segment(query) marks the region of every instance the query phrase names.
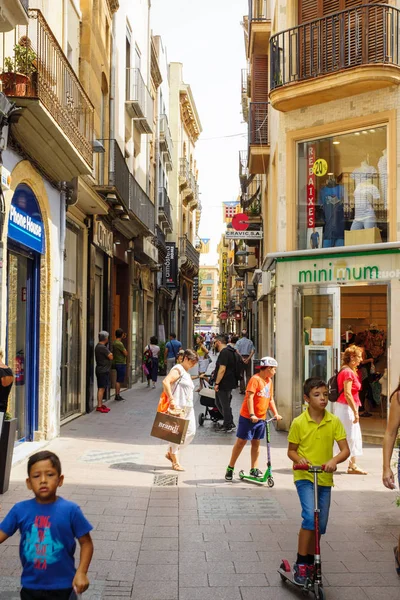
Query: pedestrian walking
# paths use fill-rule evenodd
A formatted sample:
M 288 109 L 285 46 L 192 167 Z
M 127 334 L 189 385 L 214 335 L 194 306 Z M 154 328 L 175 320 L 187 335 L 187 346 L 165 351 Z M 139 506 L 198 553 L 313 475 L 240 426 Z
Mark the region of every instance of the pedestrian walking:
M 21 535 L 20 540 L 20 556 L 22 564 L 22 589 L 20 595 L 21 600 L 70 600 L 74 592 L 80 595 L 89 588 L 88 572 L 93 553 L 93 544 L 90 533 L 93 528 L 82 512 L 78 505 L 57 495 L 58 488 L 63 485 L 64 478 L 58 456 L 48 451 L 41 451 L 29 457 L 27 486 L 33 493 L 35 498 L 16 503 L 0 524 L 0 544 L 19 531 Z M 75 559 L 76 539 L 80 546 L 79 566 L 75 569 Z
M 211 332 L 207 332 L 205 336 L 205 345 L 208 351 L 210 351 L 211 345 L 212 336 Z
M 155 390 L 158 376 L 159 358 L 160 349 L 157 337 L 152 336 L 148 345 L 145 349 L 144 355 L 148 357 L 146 364 L 148 370 L 147 379 L 147 385 L 149 388 L 152 381 L 152 388 Z
M 240 393 L 243 394 L 245 393 L 246 387 L 252 375 L 251 368 L 251 361 L 253 356 L 255 352 L 255 348 L 253 343 L 248 337 L 247 329 L 242 330 L 240 339 L 236 342 L 236 348 L 242 360 L 242 370 L 240 382 Z
M 112 347 L 113 360 L 112 364 L 117 373 L 115 388 L 115 401 L 122 401 L 123 399 L 120 394 L 121 386 L 125 381 L 126 375 L 126 365 L 128 353 L 124 345 L 122 340 L 126 337 L 126 335 L 121 328 L 120 328 L 115 331 L 115 340 Z
M 227 432 L 231 432 L 235 430 L 236 426 L 234 422 L 231 406 L 232 394 L 232 390 L 236 388 L 238 384 L 238 377 L 240 370 L 240 360 L 235 350 L 232 346 L 228 346 L 228 340 L 226 336 L 221 334 L 216 337 L 215 343 L 217 351 L 219 355 L 217 359 L 215 373 L 215 384 L 214 388 L 216 392 L 216 405 L 218 409 L 224 417 L 221 431 Z
M 182 346 L 181 342 L 176 339 L 176 333 L 171 333 L 169 337 L 171 339 L 167 343 L 165 347 L 165 351 L 164 358 L 166 362 L 167 366 L 167 376 L 171 370 L 176 363 L 177 355 Z
M 400 486 L 400 442 L 398 437 L 400 429 L 400 383 L 392 394 L 389 401 L 390 405 L 390 410 L 389 417 L 384 437 L 383 446 L 383 472 L 382 476 L 383 484 L 389 489 L 396 489 L 395 477 L 390 465 L 394 448 L 396 441 L 398 442 L 397 472 L 399 488 Z M 399 535 L 398 545 L 394 547 L 395 565 L 397 573 L 400 577 L 400 537 Z
M 4 354 L 3 349 L 0 349 L 0 435 L 1 437 L 2 426 L 5 414 L 7 412 L 8 402 L 9 397 L 14 380 L 14 376 L 11 368 L 3 362 Z
M 350 458 L 347 473 L 365 475 L 368 473 L 361 469 L 356 463 L 356 458 L 363 455 L 362 437 L 359 419 L 359 409 L 361 405 L 359 395 L 362 385 L 358 371 L 358 366 L 362 362 L 363 356 L 362 349 L 356 345 L 351 345 L 344 351 L 342 367 L 337 376 L 338 389 L 340 394 L 335 405 L 335 415 L 339 417 L 345 429 L 348 443 L 350 448 Z
M 197 336 L 196 338 L 195 351 L 198 356 L 198 367 L 199 377 L 204 374 L 205 374 L 210 363 L 209 356 L 209 351 L 205 345 L 201 336 Z M 200 377 L 199 387 L 194 391 L 199 392 L 203 386 L 202 381 Z
M 236 442 L 233 448 L 231 458 L 225 474 L 225 479 L 232 482 L 235 465 L 248 440 L 251 442 L 251 464 L 250 475 L 257 477 L 262 477 L 263 473 L 258 469 L 258 463 L 260 451 L 260 441 L 265 438 L 266 426 L 266 415 L 269 408 L 278 421 L 282 419 L 278 412 L 274 401 L 273 392 L 273 383 L 272 379 L 275 375 L 278 364 L 274 358 L 266 356 L 260 359 L 259 372 L 250 379 L 247 385 L 245 397 L 241 408 L 238 425 Z
M 171 410 L 180 409 L 184 410 L 185 417 L 189 422 L 184 444 L 180 445 L 174 444 L 169 444 L 167 452 L 165 456 L 172 464 L 172 468 L 177 471 L 185 471 L 179 461 L 179 454 L 180 450 L 188 445 L 193 441 L 196 431 L 196 423 L 193 398 L 194 392 L 194 386 L 192 378 L 188 371 L 194 367 L 198 361 L 198 356 L 194 350 L 188 349 L 184 351 L 182 363 L 174 365 L 171 371 L 163 380 L 163 388 L 169 399 Z
M 105 390 L 110 387 L 110 372 L 113 359 L 113 355 L 107 346 L 109 339 L 109 333 L 106 331 L 101 331 L 98 335 L 99 341 L 95 349 L 96 371 L 97 384 L 98 388 L 97 393 L 97 406 L 96 411 L 104 413 L 107 413 L 111 410 L 103 404 L 103 401 Z
M 325 465 L 323 473 L 318 474 L 318 486 L 320 533 L 325 534 L 327 527 L 333 482 L 333 472 L 337 470 L 337 465 L 345 461 L 349 457 L 350 452 L 346 439 L 346 432 L 340 419 L 326 411 L 328 399 L 328 390 L 326 382 L 318 378 L 310 378 L 305 381 L 303 390 L 304 394 L 304 400 L 308 405 L 306 411 L 294 419 L 290 428 L 288 436 L 288 456 L 294 465 Z M 302 523 L 298 539 L 298 550 L 297 559 L 293 569 L 293 577 L 296 584 L 303 585 L 308 577 L 312 576 L 314 561 L 315 542 L 314 533 L 314 490 L 313 475 L 307 471 L 297 469 L 294 473 L 294 479 L 302 510 Z M 333 457 L 334 441 L 338 444 L 340 452 Z

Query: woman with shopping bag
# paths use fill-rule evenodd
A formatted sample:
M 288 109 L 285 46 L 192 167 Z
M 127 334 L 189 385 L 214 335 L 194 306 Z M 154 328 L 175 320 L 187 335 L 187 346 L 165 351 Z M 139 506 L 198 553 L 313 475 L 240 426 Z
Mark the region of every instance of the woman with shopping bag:
M 187 349 L 184 353 L 182 363 L 174 366 L 163 381 L 163 388 L 169 402 L 169 407 L 166 407 L 171 411 L 180 411 L 189 422 L 187 430 L 184 444 L 169 444 L 167 452 L 165 456 L 172 464 L 172 468 L 177 471 L 185 471 L 179 462 L 179 449 L 190 444 L 194 437 L 196 432 L 196 423 L 193 403 L 194 387 L 193 381 L 189 371 L 198 363 L 198 356 L 193 350 Z

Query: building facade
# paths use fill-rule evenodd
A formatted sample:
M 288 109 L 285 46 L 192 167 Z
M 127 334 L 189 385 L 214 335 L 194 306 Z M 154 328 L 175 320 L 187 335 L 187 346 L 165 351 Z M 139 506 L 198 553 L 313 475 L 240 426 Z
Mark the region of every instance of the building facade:
M 249 174 L 266 173 L 262 202 L 264 221 L 263 273 L 256 288 L 260 306 L 263 352 L 275 353 L 278 361 L 286 366 L 277 375 L 277 395 L 284 428 L 301 411 L 301 382 L 315 373 L 327 380 L 340 365 L 341 352 L 350 338 L 363 345 L 373 358 L 376 374 L 388 373 L 389 389 L 394 389 L 398 380 L 396 365 L 400 350 L 393 328 L 397 312 L 398 266 L 398 210 L 400 199 L 396 184 L 398 173 L 397 163 L 399 83 L 400 65 L 397 52 L 399 3 L 389 5 L 361 0 L 350 4 L 339 0 L 329 3 L 251 2 L 249 15 L 245 22 L 251 78 L 250 88 L 265 105 L 266 118 L 262 125 L 254 115 L 253 123 L 258 135 L 267 124 L 264 146 L 250 145 Z M 255 114 L 250 104 L 249 119 Z
M 218 314 L 219 308 L 219 266 L 206 266 L 202 265 L 199 271 L 199 302 L 201 309 L 199 321 L 196 325 L 196 331 L 204 331 L 219 332 Z

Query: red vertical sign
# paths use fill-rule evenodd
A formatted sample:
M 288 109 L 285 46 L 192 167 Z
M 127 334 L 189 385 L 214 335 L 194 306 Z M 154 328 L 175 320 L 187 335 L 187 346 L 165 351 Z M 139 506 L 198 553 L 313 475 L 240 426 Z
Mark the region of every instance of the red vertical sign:
M 307 158 L 307 227 L 311 228 L 315 227 L 315 181 L 316 183 L 315 175 L 313 172 L 313 166 L 315 162 L 316 158 L 315 145 L 308 145 Z

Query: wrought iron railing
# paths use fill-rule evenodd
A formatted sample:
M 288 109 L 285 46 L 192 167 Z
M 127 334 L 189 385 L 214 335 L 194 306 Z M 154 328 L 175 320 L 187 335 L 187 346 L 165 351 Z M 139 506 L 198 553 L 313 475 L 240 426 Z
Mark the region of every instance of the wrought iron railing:
M 156 238 L 157 240 L 157 244 L 160 249 L 160 246 L 165 253 L 165 255 L 167 250 L 166 243 L 166 237 L 164 233 L 161 228 L 157 225 L 155 227 Z
M 249 108 L 249 117 L 248 140 L 249 145 L 258 145 L 260 146 L 269 145 L 269 130 L 268 126 L 269 104 L 268 102 L 251 102 Z
M 172 218 L 171 205 L 166 188 L 163 187 L 159 189 L 159 212 L 162 212 L 167 220 L 170 226 L 172 227 Z
M 146 193 L 141 187 L 129 169 L 122 151 L 116 139 L 109 140 L 99 140 L 103 145 L 106 151 L 105 154 L 98 154 L 99 165 L 99 183 L 100 187 L 110 187 L 115 188 L 126 210 L 131 212 L 152 232 L 154 232 L 155 224 L 155 207 Z
M 0 76 L 3 92 L 14 99 L 18 105 L 18 97 L 39 99 L 78 152 L 91 168 L 93 161 L 93 121 L 94 109 L 78 78 L 40 10 L 28 9 L 29 25 L 18 26 L 13 31 L 0 34 Z
M 249 0 L 249 21 L 266 21 L 271 19 L 270 0 Z
M 278 33 L 270 38 L 270 86 L 272 90 L 290 83 L 315 78 L 362 65 L 379 63 L 400 66 L 400 9 L 383 4 L 371 4 L 357 7 L 339 12 L 308 22 Z
M 182 236 L 184 237 L 179 238 L 179 252 L 181 256 L 185 256 L 192 265 L 198 269 L 199 267 L 200 254 L 199 253 L 192 244 L 186 236 Z
M 247 179 L 249 174 L 248 169 L 248 154 L 247 150 L 243 151 L 239 151 L 239 176 L 241 183 L 243 179 Z
M 163 150 L 169 153 L 172 158 L 173 144 L 167 116 L 164 114 L 160 116 L 160 145 L 162 145 Z
M 139 68 L 127 68 L 126 85 L 126 101 L 131 104 L 135 120 L 135 125 L 145 133 L 151 133 L 153 128 L 154 114 L 154 103 L 149 91 L 145 83 Z
M 155 229 L 155 207 L 146 193 L 131 173 L 130 176 L 130 187 L 129 208 L 152 233 Z

